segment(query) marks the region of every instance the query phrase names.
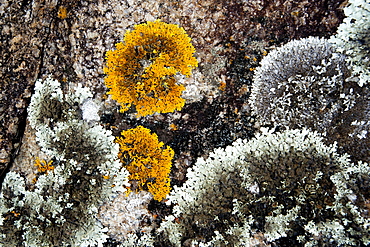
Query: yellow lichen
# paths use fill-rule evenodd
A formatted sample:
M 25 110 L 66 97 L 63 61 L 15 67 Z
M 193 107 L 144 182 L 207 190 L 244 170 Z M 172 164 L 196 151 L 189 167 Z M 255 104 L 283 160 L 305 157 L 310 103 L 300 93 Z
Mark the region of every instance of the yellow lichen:
M 226 82 L 221 81 L 219 86 L 219 90 L 221 91 L 225 91 L 226 89 Z
M 171 123 L 169 127 L 170 130 L 173 131 L 174 131 L 178 130 L 178 126 L 176 125 L 177 124 Z
M 64 6 L 60 6 L 58 12 L 58 17 L 63 20 L 63 19 L 67 18 L 68 15 L 67 10 Z
M 10 212 L 16 217 L 19 217 L 20 213 L 18 213 L 13 210 L 13 211 Z
M 140 190 L 147 189 L 152 195 L 155 200 L 160 201 L 165 198 L 170 191 L 170 180 L 169 175 L 171 167 L 171 161 L 174 155 L 174 151 L 168 146 L 164 149 L 164 143 L 158 141 L 158 137 L 155 133 L 151 134 L 149 129 L 139 126 L 138 127 L 121 132 L 122 137 L 118 137 L 116 140 L 120 147 L 119 158 L 129 172 L 130 173 L 129 180 L 137 182 L 138 189 Z
M 195 51 L 190 39 L 184 29 L 174 24 L 168 24 L 158 20 L 153 22 L 149 22 L 135 26 L 134 30 L 126 32 L 124 42 L 116 44 L 116 50 L 108 51 L 106 55 L 107 61 L 107 66 L 103 69 L 106 75 L 105 82 L 106 86 L 111 90 L 107 93 L 112 95 L 112 98 L 121 104 L 121 112 L 127 111 L 131 106 L 135 106 L 138 116 L 143 116 L 152 114 L 156 112 L 166 113 L 181 109 L 186 101 L 180 97 L 185 87 L 177 82 L 174 76 L 179 73 L 189 77 L 193 68 L 198 66 L 196 58 L 193 55 Z
M 49 162 L 44 161 L 46 160 L 41 160 L 37 157 L 35 161 L 35 165 L 40 173 L 45 173 L 47 174 L 49 170 L 54 170 L 54 166 L 52 166 L 52 162 L 54 161 L 50 160 Z

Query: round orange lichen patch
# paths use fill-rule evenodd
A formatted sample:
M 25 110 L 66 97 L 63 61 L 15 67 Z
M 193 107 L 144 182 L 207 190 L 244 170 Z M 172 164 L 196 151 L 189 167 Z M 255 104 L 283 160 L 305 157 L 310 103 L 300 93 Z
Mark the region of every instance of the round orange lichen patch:
M 123 43 L 116 44 L 116 50 L 108 51 L 106 55 L 107 63 L 104 72 L 107 76 L 105 79 L 105 84 L 110 90 L 107 94 L 111 94 L 113 99 L 117 101 L 121 104 L 121 112 L 127 111 L 131 106 L 135 105 L 138 116 L 143 116 L 152 114 L 156 112 L 165 113 L 180 110 L 186 101 L 180 97 L 185 87 L 177 82 L 174 76 L 178 73 L 189 77 L 193 68 L 197 67 L 198 63 L 194 55 L 195 49 L 190 42 L 191 40 L 186 33 L 184 29 L 174 24 L 168 24 L 158 20 L 153 22 L 149 22 L 135 26 L 134 30 L 126 32 Z

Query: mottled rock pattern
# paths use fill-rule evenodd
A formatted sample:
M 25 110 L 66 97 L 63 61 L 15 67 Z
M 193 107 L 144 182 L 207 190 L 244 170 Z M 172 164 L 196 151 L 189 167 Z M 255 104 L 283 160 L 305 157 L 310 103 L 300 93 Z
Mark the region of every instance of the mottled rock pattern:
M 0 138 L 1 144 L 0 161 L 3 168 L 11 161 L 11 155 L 19 142 L 24 128 L 25 112 L 35 79 L 50 73 L 60 80 L 81 81 L 102 89 L 102 69 L 105 51 L 113 48 L 113 44 L 121 40 L 124 30 L 144 21 L 151 21 L 159 18 L 166 22 L 177 23 L 184 27 L 192 38 L 197 50 L 203 79 L 217 84 L 230 68 L 229 64 L 234 62 L 231 55 L 248 46 L 249 40 L 258 39 L 269 40 L 273 39 L 278 42 L 310 35 L 328 36 L 334 31 L 343 16 L 340 9 L 342 1 L 252 1 L 188 0 L 180 2 L 168 0 L 154 1 L 67 1 L 18 1 L 14 2 L 5 0 L 0 4 L 1 56 L 0 60 L 1 68 L 0 75 L 2 79 L 0 116 L 1 122 Z M 66 12 L 65 17 L 60 13 L 63 8 Z
M 26 108 L 29 102 L 35 80 L 50 74 L 55 78 L 63 82 L 80 82 L 86 86 L 90 86 L 99 100 L 105 93 L 103 69 L 105 52 L 114 48 L 114 44 L 121 41 L 125 30 L 131 28 L 136 24 L 157 19 L 184 27 L 196 48 L 199 67 L 194 73 L 194 78 L 184 82 L 190 88 L 188 92 L 189 104 L 179 113 L 151 117 L 139 120 L 117 113 L 116 104 L 107 99 L 102 112 L 109 120 L 107 125 L 118 127 L 116 133 L 143 122 L 158 134 L 159 138 L 171 145 L 179 155 L 177 168 L 173 171 L 175 179 L 182 180 L 181 172 L 190 165 L 194 157 L 205 154 L 215 147 L 229 145 L 235 138 L 252 136 L 254 129 L 248 106 L 244 102 L 248 95 L 252 72 L 265 52 L 277 45 L 292 39 L 314 35 L 326 37 L 334 33 L 343 16 L 341 8 L 344 1 L 272 1 L 192 0 L 178 1 L 170 0 L 148 1 L 108 1 L 104 0 L 96 1 L 49 0 L 43 1 L 13 1 L 3 0 L 0 6 L 0 77 L 3 81 L 0 85 L 0 167 L 2 171 L 12 163 L 21 144 L 27 116 Z M 170 123 L 178 126 L 177 130 L 169 131 Z M 224 86 L 223 90 L 219 90 L 219 86 Z
M 57 1 L 2 1 L 0 5 L 0 55 L 0 77 L 2 81 L 0 88 L 0 154 L 0 169 L 3 171 L 13 160 L 18 152 L 25 127 L 26 119 L 26 109 L 33 91 L 33 87 L 35 80 L 49 70 L 49 59 L 58 59 L 60 53 L 64 53 L 64 56 L 70 57 L 66 51 L 60 50 L 49 50 L 48 45 L 51 41 L 58 42 L 54 38 L 57 33 L 55 26 L 59 19 L 57 18 L 58 6 Z M 67 66 L 71 63 L 65 61 L 59 64 L 59 74 L 63 71 L 63 67 Z
M 334 33 L 343 18 L 342 9 L 346 1 L 342 0 L 317 1 L 269 0 L 236 1 L 232 0 L 159 0 L 155 1 L 135 0 L 100 0 L 96 1 L 74 0 L 28 0 L 18 1 L 2 0 L 0 6 L 0 177 L 3 178 L 8 168 L 12 165 L 14 170 L 21 171 L 28 176 L 28 181 L 32 181 L 34 157 L 41 155 L 35 141 L 32 129 L 26 126 L 27 109 L 36 79 L 50 75 L 62 82 L 63 87 L 69 87 L 67 82 L 78 83 L 91 87 L 96 99 L 102 100 L 101 121 L 106 127 L 112 129 L 117 136 L 121 131 L 141 124 L 157 133 L 160 139 L 173 148 L 176 154 L 172 174 L 172 185 L 184 183 L 186 169 L 195 162 L 196 157 L 205 156 L 216 147 L 225 147 L 238 138 L 250 138 L 258 126 L 250 115 L 250 108 L 247 103 L 253 70 L 268 51 L 287 41 L 312 35 L 316 36 L 327 37 Z M 105 52 L 114 48 L 114 44 L 122 40 L 125 30 L 132 29 L 134 25 L 159 19 L 165 22 L 178 24 L 184 28 L 192 39 L 199 65 L 193 77 L 182 82 L 189 88 L 184 93 L 187 103 L 181 112 L 158 115 L 137 119 L 130 113 L 119 114 L 117 104 L 104 96 L 106 91 L 103 71 Z M 352 112 L 348 120 L 340 122 L 340 128 L 346 130 L 356 116 L 357 112 Z M 166 210 L 155 204 L 150 210 L 159 214 Z M 344 134 L 343 139 L 343 146 L 351 142 L 351 138 Z M 359 120 L 368 119 L 368 116 L 361 116 Z

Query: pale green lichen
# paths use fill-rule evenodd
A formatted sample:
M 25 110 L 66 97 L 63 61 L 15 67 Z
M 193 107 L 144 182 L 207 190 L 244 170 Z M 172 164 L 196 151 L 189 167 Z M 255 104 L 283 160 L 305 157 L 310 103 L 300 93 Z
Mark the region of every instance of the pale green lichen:
M 344 8 L 344 12 L 347 17 L 344 19 L 342 24 L 338 28 L 337 34 L 331 37 L 330 40 L 335 46 L 338 52 L 345 54 L 347 58 L 346 59 L 352 67 L 354 75 L 358 76 L 358 81 L 357 82 L 361 87 L 368 84 L 370 80 L 370 69 L 369 71 L 370 61 L 369 57 L 370 53 L 370 4 L 368 0 L 349 0 L 349 4 Z
M 127 238 L 123 241 L 121 243 L 119 246 L 120 247 L 134 247 L 132 246 L 139 247 L 153 247 L 154 245 L 154 239 L 151 235 L 147 233 L 143 233 L 141 237 L 139 237 L 135 234 L 129 234 Z
M 63 95 L 59 82 L 50 78 L 43 81 L 36 81 L 35 93 L 28 108 L 30 125 L 36 130 L 37 141 L 43 151 L 52 157 L 54 169 L 46 174 L 39 174 L 32 190 L 26 186 L 25 180 L 19 173 L 9 172 L 5 178 L 0 196 L 0 233 L 4 236 L 0 239 L 0 243 L 9 246 L 101 246 L 108 237 L 105 228 L 97 221 L 98 207 L 119 192 L 125 192 L 128 185 L 128 173 L 118 160 L 118 144 L 114 144 L 114 138 L 111 132 L 92 122 L 88 123 L 82 119 L 81 106 L 92 95 L 90 91 L 80 85 Z M 57 110 L 48 108 L 55 106 Z
M 366 217 L 367 211 L 364 201 L 368 198 L 369 168 L 368 163 L 350 163 L 348 155 L 338 155 L 335 145 L 324 145 L 322 137 L 317 133 L 306 130 L 288 130 L 276 133 L 263 129 L 261 133 L 251 140 L 237 140 L 233 145 L 223 149 L 216 149 L 207 160 L 199 159 L 193 168 L 189 169 L 187 175 L 188 179 L 182 187 L 175 187 L 170 194 L 168 203 L 173 205 L 174 216 L 168 216 L 159 228 L 175 246 L 180 246 L 186 241 L 201 246 L 247 246 L 256 240 L 255 236 L 259 234 L 265 243 L 272 243 L 281 246 L 288 243 L 297 246 L 304 244 L 318 246 L 328 242 L 332 246 L 342 246 L 368 244 L 370 219 Z

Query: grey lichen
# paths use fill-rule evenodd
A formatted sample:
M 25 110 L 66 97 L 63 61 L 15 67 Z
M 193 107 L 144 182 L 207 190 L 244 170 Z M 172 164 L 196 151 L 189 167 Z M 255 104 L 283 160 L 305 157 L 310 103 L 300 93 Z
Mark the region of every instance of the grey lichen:
M 50 77 L 43 82 L 42 80 L 37 80 L 35 84 L 35 92 L 32 98 L 32 100 L 28 109 L 29 116 L 28 119 L 30 122 L 31 126 L 35 127 L 45 123 L 49 120 L 52 121 L 56 120 L 61 119 L 62 111 L 63 93 L 60 87 L 60 83 Z
M 154 238 L 149 234 L 151 233 L 143 233 L 139 238 L 136 234 L 130 233 L 132 234 L 128 234 L 127 238 L 124 240 L 123 240 L 119 246 L 120 247 L 134 247 L 132 246 L 139 247 L 153 247 L 154 245 Z
M 370 4 L 369 0 L 350 0 L 348 6 L 344 8 L 344 12 L 347 17 L 343 21 L 343 22 L 338 28 L 337 34 L 331 37 L 330 40 L 335 46 L 338 52 L 340 52 L 346 55 L 346 59 L 352 67 L 354 73 L 358 78 L 358 83 L 361 87 L 368 84 L 370 80 L 370 72 L 369 68 L 370 64 Z
M 123 168 L 117 157 L 118 151 L 118 145 L 114 143 L 114 138 L 111 132 L 96 124 L 82 120 L 81 107 L 87 98 L 92 96 L 88 89 L 79 86 L 65 94 L 61 91 L 59 82 L 48 77 L 44 82 L 40 80 L 36 82 L 35 92 L 29 108 L 29 118 L 31 126 L 36 130 L 37 139 L 42 150 L 53 158 L 54 170 L 38 175 L 34 185 L 30 187 L 22 176 L 15 172 L 8 173 L 4 181 L 0 197 L 0 244 L 7 246 L 91 246 L 95 245 L 102 246 L 108 236 L 105 234 L 106 230 L 97 219 L 98 209 L 105 201 L 117 195 L 118 192 L 124 192 L 129 185 L 127 180 L 128 174 L 127 170 Z M 54 109 L 48 109 L 53 106 L 59 106 Z
M 81 109 L 83 103 L 92 97 L 92 93 L 86 88 L 85 88 L 80 84 L 68 90 L 66 94 L 64 94 L 60 83 L 56 80 L 53 80 L 50 76 L 44 80 L 37 80 L 35 84 L 35 91 L 28 109 L 28 119 L 31 126 L 37 130 L 41 126 L 45 125 L 51 127 L 58 122 L 62 122 L 74 119 L 80 119 L 82 114 Z
M 291 41 L 284 45 L 272 51 L 261 61 L 261 65 L 255 70 L 254 81 L 252 87 L 252 92 L 249 101 L 253 113 L 258 116 L 259 121 L 263 124 L 270 124 L 278 126 L 285 126 L 293 128 L 309 127 L 320 132 L 324 133 L 326 129 L 334 124 L 333 121 L 339 114 L 352 108 L 355 103 L 356 95 L 353 88 L 356 84 L 347 83 L 346 80 L 351 76 L 351 72 L 348 70 L 344 55 L 335 52 L 334 48 L 326 39 L 313 37 Z
M 326 146 L 319 134 L 308 130 L 288 130 L 276 133 L 262 128 L 262 133 L 252 140 L 238 140 L 224 149 L 216 149 L 207 160 L 199 159 L 193 168 L 189 169 L 187 175 L 188 179 L 182 187 L 174 187 L 167 202 L 174 205 L 174 215 L 168 217 L 160 228 L 175 246 L 180 246 L 185 241 L 202 246 L 250 246 L 255 235 L 262 234 L 266 243 L 273 243 L 282 246 L 288 243 L 295 246 L 305 245 L 320 246 L 327 243 L 331 246 L 357 246 L 369 244 L 369 226 L 368 209 L 365 205 L 369 197 L 368 192 L 370 166 L 366 163 L 351 164 L 347 155 L 338 155 L 335 145 Z

